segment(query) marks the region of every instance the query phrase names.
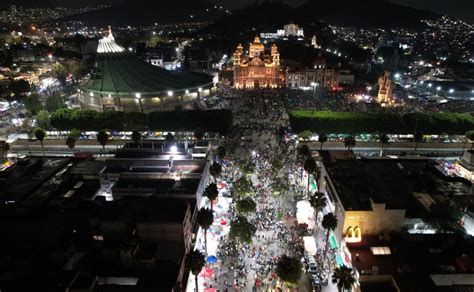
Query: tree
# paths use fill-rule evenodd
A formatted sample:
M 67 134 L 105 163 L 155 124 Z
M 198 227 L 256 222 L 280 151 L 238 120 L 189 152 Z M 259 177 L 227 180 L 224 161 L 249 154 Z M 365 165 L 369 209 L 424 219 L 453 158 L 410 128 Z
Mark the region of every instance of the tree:
M 298 147 L 297 152 L 298 154 L 302 159 L 303 160 L 311 154 L 308 146 L 306 145 L 302 145 Z
M 65 99 L 62 95 L 61 97 L 61 93 L 57 91 L 52 91 L 47 98 L 46 103 L 46 108 L 49 112 L 53 112 L 59 109 L 61 109 L 66 107 L 65 103 Z
M 36 120 L 39 127 L 44 129 L 48 129 L 51 127 L 50 123 L 50 119 L 49 112 L 45 110 L 39 110 L 36 116 Z
M 220 175 L 222 171 L 222 167 L 220 163 L 214 162 L 209 168 L 209 172 L 213 177 L 215 181 Z
M 474 130 L 470 130 L 472 131 L 467 131 L 465 134 L 467 139 L 470 141 L 471 145 L 471 150 L 473 150 L 474 144 Z
M 355 148 L 356 142 L 356 141 L 354 137 L 350 135 L 344 138 L 344 144 L 346 148 L 350 151 L 351 151 L 354 146 Z
M 66 67 L 60 63 L 59 62 L 55 62 L 52 67 L 52 73 L 54 78 L 55 78 L 63 85 L 65 84 L 68 73 L 68 71 Z
M 202 269 L 205 265 L 206 261 L 205 259 L 205 255 L 201 252 L 197 250 L 193 250 L 188 253 L 185 258 L 185 264 L 186 268 L 192 272 L 194 274 L 195 278 L 196 292 L 198 292 L 198 276 Z
M 310 205 L 314 208 L 316 217 L 316 221 L 317 220 L 319 212 L 321 212 L 327 205 L 327 199 L 324 194 L 319 192 L 315 192 L 310 196 L 309 201 Z
M 75 148 L 76 141 L 77 140 L 72 137 L 68 137 L 66 140 L 66 144 L 71 151 Z
M 321 133 L 320 135 L 319 133 L 318 142 L 320 142 L 320 150 L 322 150 L 323 146 L 324 143 L 327 142 L 328 138 L 326 134 L 325 133 Z
M 9 84 L 8 89 L 13 93 L 15 98 L 18 98 L 27 94 L 31 89 L 30 83 L 25 80 L 21 79 L 22 80 L 14 80 Z
M 221 146 L 218 146 L 217 150 L 216 148 L 216 152 L 218 159 L 222 161 L 225 157 L 226 155 L 226 151 L 225 147 Z
M 213 202 L 217 199 L 219 192 L 216 184 L 214 183 L 210 183 L 206 188 L 204 192 L 204 196 L 207 197 L 210 202 L 211 206 L 211 210 L 213 210 Z
M 237 201 L 236 206 L 236 210 L 240 213 L 251 213 L 255 212 L 256 208 L 256 204 L 254 200 L 253 200 L 249 197 L 248 197 L 241 200 Z
M 248 195 L 252 192 L 252 185 L 250 181 L 244 176 L 242 176 L 242 177 L 235 181 L 232 186 L 232 191 L 238 194 L 239 196 Z
M 303 131 L 298 134 L 299 139 L 301 139 L 305 141 L 308 141 L 313 134 L 311 131 L 307 130 Z
M 173 142 L 174 140 L 174 135 L 171 133 L 169 131 L 165 137 L 165 141 L 168 142 Z
M 22 97 L 22 102 L 24 105 L 26 110 L 32 113 L 32 115 L 35 115 L 36 114 L 43 108 L 38 95 L 34 93 L 30 94 L 30 95 L 23 98 Z
M 255 234 L 256 230 L 255 226 L 250 223 L 247 219 L 246 217 L 240 215 L 235 218 L 232 222 L 231 221 L 229 234 L 230 238 L 234 239 L 238 239 L 240 242 L 245 243 L 251 243 L 252 241 L 252 236 Z
M 212 211 L 212 210 L 205 208 L 201 208 L 198 212 L 196 220 L 197 220 L 198 225 L 202 228 L 203 228 L 205 237 L 205 251 L 207 255 L 207 231 L 209 228 L 213 223 L 214 219 L 214 215 Z
M 105 152 L 105 147 L 108 142 L 109 138 L 109 137 L 108 133 L 104 130 L 100 130 L 97 134 L 97 140 L 102 147 L 103 149 L 104 154 Z
M 310 180 L 310 176 L 315 173 L 317 169 L 317 165 L 315 160 L 314 159 L 310 157 L 311 158 L 306 159 L 303 166 L 304 170 L 308 173 L 307 189 L 309 192 Z
M 329 237 L 330 231 L 332 231 L 336 229 L 338 222 L 337 217 L 332 213 L 327 213 L 323 218 L 322 225 L 325 230 L 326 228 L 326 246 L 324 254 L 325 253 L 326 254 L 329 242 Z
M 290 257 L 286 255 L 282 255 L 278 261 L 276 268 L 276 272 L 280 279 L 285 282 L 291 285 L 297 284 L 301 276 L 302 270 L 302 266 L 301 262 L 298 258 L 294 257 Z
M 34 135 L 39 142 L 40 142 L 43 154 L 44 157 L 45 155 L 43 142 L 46 136 L 46 132 L 41 128 L 36 128 L 34 131 Z
M 419 143 L 423 141 L 423 134 L 417 131 L 414 135 L 415 147 L 414 149 L 415 153 L 416 153 Z
M 438 202 L 431 204 L 430 209 L 423 219 L 426 223 L 430 225 L 434 228 L 441 233 L 446 233 L 458 231 L 461 229 L 459 222 L 462 216 L 461 212 L 457 209 L 451 206 L 447 203 Z
M 379 135 L 378 140 L 381 146 L 380 155 L 381 158 L 383 155 L 383 153 L 384 145 L 388 143 L 389 139 L 387 135 L 388 134 L 382 133 L 383 134 Z
M 197 140 L 202 140 L 205 134 L 205 132 L 201 129 L 203 128 L 198 127 L 194 132 L 194 136 L 196 139 Z
M 354 273 L 354 270 L 344 265 L 343 266 L 335 268 L 332 277 L 332 282 L 337 285 L 338 288 L 341 292 L 348 289 L 352 289 L 352 286 L 356 281 Z
M 133 131 L 131 135 L 131 138 L 134 143 L 139 144 L 142 138 L 142 136 L 140 132 L 138 131 Z
M 11 150 L 11 146 L 10 144 L 5 142 L 3 146 L 4 157 L 6 157 Z
M 79 139 L 81 136 L 82 135 L 81 130 L 74 128 L 70 130 L 68 137 L 73 138 L 75 140 Z

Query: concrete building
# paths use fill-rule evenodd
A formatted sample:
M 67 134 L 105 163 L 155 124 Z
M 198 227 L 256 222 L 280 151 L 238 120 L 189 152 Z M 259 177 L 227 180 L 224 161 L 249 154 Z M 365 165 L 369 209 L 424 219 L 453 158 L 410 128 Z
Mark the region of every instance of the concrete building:
M 378 94 L 376 99 L 378 103 L 384 104 L 389 103 L 392 99 L 392 94 L 394 87 L 394 83 L 391 79 L 391 73 L 387 71 L 385 71 L 384 75 L 379 78 L 378 83 L 379 89 Z
M 333 88 L 339 86 L 340 80 L 339 70 L 335 69 L 328 69 L 326 65 L 326 60 L 319 54 L 315 59 L 313 63 L 313 68 L 309 69 L 297 70 L 288 70 L 286 78 L 286 86 L 289 88 L 296 88 L 313 87 L 316 83 L 316 86 L 324 88 Z

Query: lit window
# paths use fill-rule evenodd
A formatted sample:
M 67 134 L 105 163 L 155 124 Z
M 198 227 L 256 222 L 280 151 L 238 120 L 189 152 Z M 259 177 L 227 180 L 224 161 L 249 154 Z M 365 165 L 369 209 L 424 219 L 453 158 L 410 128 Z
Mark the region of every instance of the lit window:
M 98 241 L 103 241 L 104 239 L 102 235 L 93 235 L 93 240 Z
M 383 247 L 371 247 L 370 249 L 373 255 L 391 255 L 391 253 L 390 248 L 386 246 L 381 246 Z

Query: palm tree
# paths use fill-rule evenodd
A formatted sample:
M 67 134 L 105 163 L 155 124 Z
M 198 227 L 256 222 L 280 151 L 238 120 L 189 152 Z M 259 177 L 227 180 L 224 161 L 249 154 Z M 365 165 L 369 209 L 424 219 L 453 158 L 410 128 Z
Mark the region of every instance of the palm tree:
M 315 192 L 310 196 L 309 201 L 310 205 L 314 208 L 316 217 L 316 221 L 317 221 L 318 215 L 327 205 L 327 199 L 322 192 Z
M 345 290 L 350 289 L 352 290 L 352 286 L 356 281 L 354 273 L 354 270 L 350 268 L 343 265 L 343 266 L 335 268 L 332 277 L 332 282 L 337 285 L 338 288 L 341 292 Z
M 383 153 L 384 145 L 388 143 L 389 139 L 387 135 L 388 134 L 382 133 L 378 138 L 379 143 L 381 144 L 380 157 L 384 156 L 383 155 Z
M 323 146 L 324 143 L 327 142 L 328 138 L 326 134 L 324 133 L 322 133 L 319 135 L 318 142 L 320 142 L 320 150 L 322 150 Z
M 280 279 L 286 283 L 292 285 L 296 285 L 301 277 L 302 269 L 302 265 L 300 259 L 296 257 L 291 257 L 284 255 L 280 257 L 277 263 L 276 272 Z
M 203 207 L 199 210 L 197 215 L 197 219 L 196 219 L 199 226 L 204 229 L 205 241 L 205 252 L 207 255 L 207 232 L 208 228 L 213 224 L 214 218 L 213 212 L 209 209 Z
M 131 135 L 131 137 L 132 141 L 136 144 L 139 144 L 142 138 L 142 136 L 140 132 L 138 131 L 133 131 Z
M 44 157 L 45 155 L 43 142 L 46 136 L 46 133 L 42 128 L 38 128 L 34 130 L 34 135 L 39 142 L 40 142 L 43 154 Z
M 297 152 L 298 156 L 300 156 L 302 160 L 301 165 L 304 166 L 305 159 L 311 155 L 311 153 L 309 147 L 306 145 L 302 145 L 298 147 Z M 300 175 L 302 180 L 303 176 L 303 171 L 304 167 L 302 167 L 301 169 L 301 173 Z
M 211 206 L 211 210 L 213 210 L 213 202 L 217 199 L 219 192 L 215 183 L 210 183 L 206 188 L 204 192 L 204 196 L 206 196 L 210 202 Z
M 316 162 L 313 158 L 309 157 L 304 163 L 303 167 L 305 171 L 306 171 L 308 175 L 307 189 L 309 192 L 310 179 L 310 175 L 316 172 L 317 168 Z
M 205 260 L 205 255 L 201 252 L 197 250 L 194 250 L 189 252 L 186 256 L 185 261 L 185 266 L 194 274 L 195 278 L 196 292 L 198 292 L 198 276 L 202 269 L 205 265 L 206 261 Z
M 102 146 L 104 154 L 105 152 L 105 147 L 109 139 L 109 135 L 108 134 L 105 130 L 102 130 L 97 133 L 97 140 Z
M 355 148 L 356 142 L 356 141 L 354 137 L 350 135 L 344 138 L 344 144 L 346 148 L 350 151 L 351 151 L 354 146 Z
M 423 134 L 417 131 L 414 135 L 415 147 L 414 149 L 415 153 L 416 153 L 419 143 L 423 141 Z
M 68 137 L 66 141 L 66 144 L 71 151 L 73 151 L 74 147 L 75 149 L 76 140 L 74 138 L 70 137 Z
M 322 225 L 325 230 L 326 228 L 326 243 L 325 254 L 326 254 L 329 242 L 329 237 L 330 231 L 332 231 L 336 229 L 338 222 L 337 217 L 332 213 L 327 213 L 323 218 Z
M 219 177 L 222 171 L 222 167 L 219 163 L 215 162 L 209 167 L 209 171 L 212 176 L 213 176 L 214 180 L 215 182 L 218 176 Z

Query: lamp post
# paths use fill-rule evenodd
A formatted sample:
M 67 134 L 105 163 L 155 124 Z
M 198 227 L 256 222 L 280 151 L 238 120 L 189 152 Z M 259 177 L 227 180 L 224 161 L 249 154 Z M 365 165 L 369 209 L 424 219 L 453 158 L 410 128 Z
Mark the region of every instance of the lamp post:
M 314 82 L 311 82 L 311 86 L 313 87 L 313 98 L 315 98 L 316 90 L 317 85 L 318 87 L 318 83 Z
M 139 93 L 137 93 L 136 92 L 135 97 L 138 99 L 139 103 L 140 112 L 143 113 L 143 108 L 141 100 L 141 94 Z

